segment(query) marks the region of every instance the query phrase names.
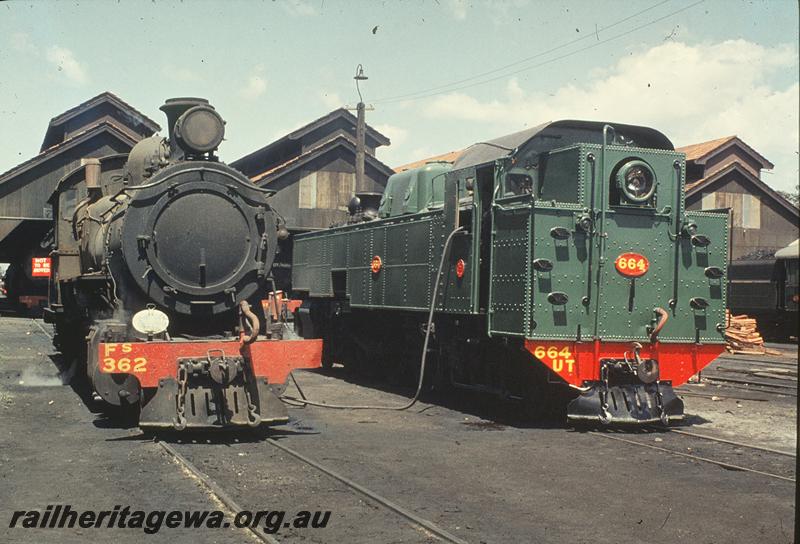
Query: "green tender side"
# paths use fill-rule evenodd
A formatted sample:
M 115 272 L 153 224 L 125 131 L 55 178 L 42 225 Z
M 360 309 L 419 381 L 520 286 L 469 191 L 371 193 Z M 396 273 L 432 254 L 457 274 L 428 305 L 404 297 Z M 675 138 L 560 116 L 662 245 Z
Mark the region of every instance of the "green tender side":
M 297 236 L 294 241 L 294 258 L 292 274 L 294 290 L 306 292 L 312 297 L 347 296 L 352 307 L 428 311 L 430 304 L 434 277 L 437 272 L 446 235 L 442 218 L 442 209 L 423 213 L 345 226 Z M 454 239 L 440 289 L 438 308 L 441 312 L 458 313 L 473 313 L 472 285 L 473 269 L 468 265 L 462 278 L 457 278 L 455 272 L 457 259 L 462 259 L 468 263 L 472 262 L 472 235 L 463 235 Z M 371 262 L 375 256 L 380 257 L 382 264 L 379 272 L 372 273 Z

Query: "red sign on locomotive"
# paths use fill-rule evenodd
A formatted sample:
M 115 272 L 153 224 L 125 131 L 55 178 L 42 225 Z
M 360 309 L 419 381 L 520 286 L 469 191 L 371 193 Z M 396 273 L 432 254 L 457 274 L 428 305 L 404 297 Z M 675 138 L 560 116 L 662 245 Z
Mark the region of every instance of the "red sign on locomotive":
M 51 257 L 32 257 L 31 270 L 32 270 L 31 277 L 50 277 L 51 273 Z

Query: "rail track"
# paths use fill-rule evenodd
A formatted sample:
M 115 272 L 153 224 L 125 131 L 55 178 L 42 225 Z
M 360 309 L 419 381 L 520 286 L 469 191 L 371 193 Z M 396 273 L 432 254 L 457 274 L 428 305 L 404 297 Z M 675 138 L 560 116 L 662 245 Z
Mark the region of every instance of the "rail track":
M 364 496 L 404 518 L 411 524 L 435 536 L 445 542 L 456 544 L 468 544 L 468 542 L 452 534 L 430 521 L 415 514 L 402 506 L 358 483 L 341 475 L 332 469 L 304 455 L 272 438 L 267 438 L 265 442 L 343 484 L 352 491 Z M 166 441 L 158 440 L 157 442 L 171 458 L 200 482 L 214 498 L 234 513 L 244 510 L 222 487 Z M 260 531 L 255 527 L 241 527 L 257 539 L 268 544 L 279 544 L 279 541 L 269 534 Z M 52 339 L 53 335 L 35 319 L 30 320 L 47 336 Z
M 796 453 L 788 452 L 764 447 L 676 429 L 660 427 L 651 427 L 640 433 L 622 435 L 618 432 L 608 431 L 588 431 L 593 435 L 639 447 L 650 449 L 690 459 L 699 462 L 713 464 L 729 470 L 746 472 L 784 481 L 796 483 L 796 476 L 793 471 L 796 464 Z M 751 466 L 745 466 L 728 459 L 742 456 L 744 449 L 752 451 L 750 456 Z M 706 448 L 696 442 L 688 443 L 685 439 L 698 439 L 703 442 L 715 445 Z M 680 440 L 664 441 L 663 435 L 681 436 Z M 642 441 L 640 437 L 655 438 L 658 445 Z M 784 458 L 792 458 L 788 466 Z M 705 452 L 701 455 L 696 451 Z
M 625 433 L 602 431 L 588 431 L 594 435 L 635 447 L 644 448 L 689 459 L 697 462 L 712 464 L 729 470 L 745 472 L 796 484 L 796 476 L 793 472 L 797 457 L 794 453 L 673 428 L 655 427 L 639 433 Z M 353 492 L 363 496 L 403 518 L 410 524 L 446 542 L 457 544 L 467 544 L 464 540 L 362 485 L 341 475 L 332 469 L 304 455 L 272 438 L 267 438 L 264 442 L 344 485 Z M 703 377 L 711 382 L 724 383 L 726 388 L 744 389 L 754 393 L 796 396 L 796 377 L 775 378 L 770 381 L 742 379 L 703 373 Z M 213 497 L 233 512 L 243 510 L 224 489 L 167 442 L 158 440 L 159 445 L 178 463 L 201 482 Z M 253 527 L 245 527 L 258 540 L 271 544 L 279 542 L 274 537 Z M 753 361 L 741 359 L 725 359 L 725 363 L 746 361 L 766 366 L 778 364 L 772 361 Z M 46 335 L 52 339 L 52 334 L 34 318 L 33 323 Z M 730 457 L 749 457 L 749 463 L 743 463 Z M 747 372 L 737 369 L 727 369 L 733 374 Z M 652 438 L 659 440 L 655 444 L 643 441 Z M 768 400 L 755 397 L 741 400 Z M 686 390 L 686 394 L 706 394 Z M 786 458 L 791 460 L 791 468 L 787 467 Z M 733 397 L 720 391 L 719 396 Z M 742 455 L 742 450 L 748 450 L 750 455 Z M 676 438 L 664 440 L 668 435 Z M 697 444 L 714 445 L 709 447 Z
M 700 373 L 701 382 L 738 390 L 745 390 L 755 394 L 797 397 L 798 379 L 798 362 L 787 360 L 744 358 L 736 356 L 722 355 L 712 366 Z M 735 396 L 718 391 L 718 396 L 735 397 Z M 694 391 L 690 395 L 704 396 L 701 392 Z M 760 398 L 750 399 L 741 397 L 741 400 L 763 400 Z
M 53 334 L 47 331 L 38 320 L 34 318 L 30 320 L 46 335 L 46 336 L 52 340 L 53 338 Z
M 788 452 L 740 442 L 725 439 L 717 437 L 670 428 L 666 431 L 678 434 L 694 437 L 715 442 L 727 444 L 739 447 L 747 448 L 755 450 L 763 451 L 780 455 L 796 458 L 796 453 Z
M 448 532 L 430 521 L 419 516 L 373 491 L 345 477 L 316 461 L 305 456 L 270 437 L 266 442 L 325 474 L 345 485 L 349 488 L 367 497 L 403 517 L 408 521 L 433 534 L 444 541 L 456 544 L 467 544 L 466 541 Z
M 172 457 L 174 461 L 180 465 L 194 477 L 198 479 L 212 496 L 226 507 L 232 514 L 243 510 L 227 492 L 213 480 L 167 442 L 159 440 L 157 443 Z M 279 544 L 279 541 L 270 535 L 262 532 L 253 527 L 248 525 L 247 527 L 241 527 L 257 539 L 268 544 Z
M 788 375 L 765 375 L 760 371 L 749 371 L 724 367 L 718 367 L 709 372 L 703 372 L 700 380 L 712 384 L 721 384 L 734 389 L 743 389 L 753 392 L 797 397 L 798 382 L 796 376 Z
M 797 382 L 791 383 L 787 380 L 787 383 L 778 383 L 755 379 L 750 379 L 746 377 L 739 378 L 735 378 L 724 376 L 703 374 L 703 378 L 713 382 L 728 383 L 742 385 L 750 385 L 779 390 L 774 392 L 791 396 L 797 396 Z
M 306 456 L 272 438 L 266 438 L 266 443 L 288 454 L 296 459 L 346 486 L 350 490 L 366 497 L 386 509 L 404 518 L 410 524 L 438 538 L 439 540 L 453 544 L 469 544 L 463 539 L 454 535 L 432 522 L 414 513 L 372 490 L 342 475 L 321 463 Z M 238 512 L 243 510 L 223 488 L 167 442 L 159 439 L 158 444 L 178 463 L 201 482 L 211 495 L 233 512 Z M 268 544 L 278 544 L 279 541 L 270 535 L 262 532 L 255 527 L 246 527 L 250 532 L 260 540 Z

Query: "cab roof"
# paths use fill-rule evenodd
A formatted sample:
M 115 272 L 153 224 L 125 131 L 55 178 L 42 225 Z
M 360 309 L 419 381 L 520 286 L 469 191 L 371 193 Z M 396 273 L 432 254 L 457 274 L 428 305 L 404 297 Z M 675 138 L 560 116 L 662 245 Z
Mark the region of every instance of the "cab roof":
M 542 152 L 578 143 L 587 143 L 602 144 L 603 128 L 607 124 L 613 127 L 616 143 L 623 145 L 633 145 L 637 147 L 670 150 L 674 150 L 674 145 L 665 135 L 654 129 L 641 126 L 594 121 L 562 120 L 542 124 L 535 127 L 487 141 L 477 143 L 467 148 L 454 163 L 453 169 L 462 169 L 486 164 L 512 155 L 523 146 Z

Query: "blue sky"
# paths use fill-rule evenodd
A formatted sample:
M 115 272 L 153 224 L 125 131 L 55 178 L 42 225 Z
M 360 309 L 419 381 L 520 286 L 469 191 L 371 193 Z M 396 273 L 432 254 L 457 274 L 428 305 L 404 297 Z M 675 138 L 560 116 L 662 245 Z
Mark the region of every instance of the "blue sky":
M 392 139 L 393 145 L 377 152 L 382 161 L 394 166 L 558 118 L 580 118 L 644 124 L 660 129 L 680 146 L 736 133 L 777 165 L 762 177 L 777 189 L 793 189 L 798 177 L 798 7 L 793 0 L 748 1 L 728 0 L 545 1 L 511 0 L 369 2 L 321 0 L 222 2 L 45 1 L 0 3 L 0 172 L 36 154 L 49 118 L 104 90 L 112 91 L 163 125 L 159 107 L 168 96 L 201 96 L 210 99 L 229 124 L 220 156 L 229 162 L 338 106 L 358 101 L 352 77 L 359 62 L 370 79 L 362 86 L 366 102 L 375 104 L 367 120 Z M 413 100 L 388 98 L 410 95 Z

